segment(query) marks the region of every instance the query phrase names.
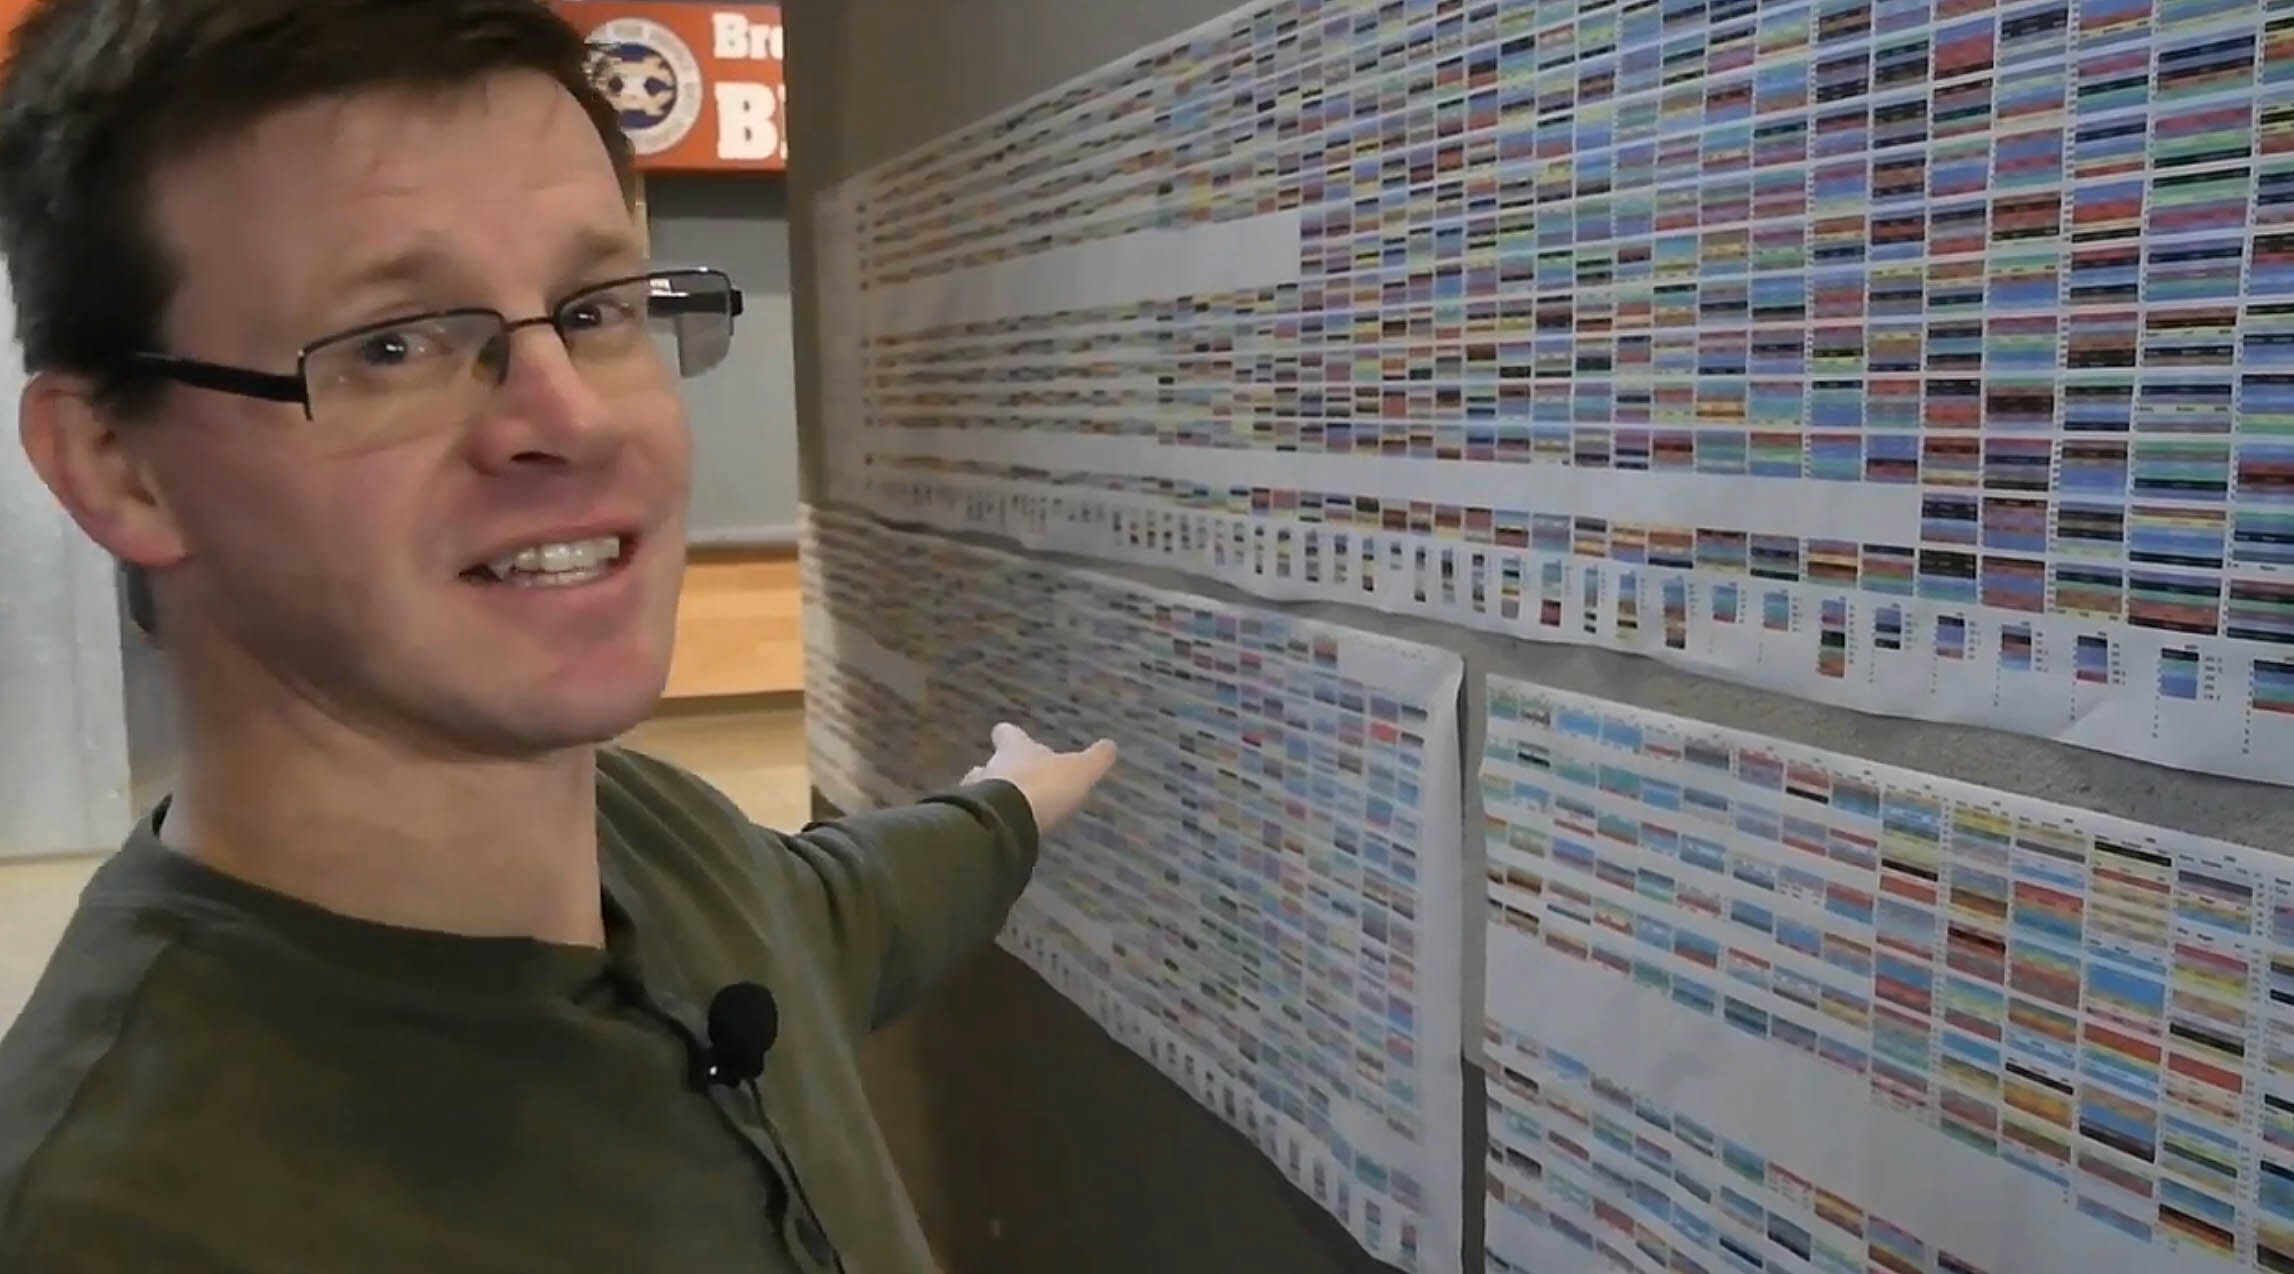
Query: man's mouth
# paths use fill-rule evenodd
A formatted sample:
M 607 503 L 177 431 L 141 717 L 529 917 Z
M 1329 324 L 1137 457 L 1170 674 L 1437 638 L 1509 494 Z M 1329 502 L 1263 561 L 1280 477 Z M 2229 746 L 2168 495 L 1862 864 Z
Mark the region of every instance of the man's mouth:
M 602 579 L 627 562 L 636 544 L 633 536 L 609 535 L 577 540 L 532 545 L 466 570 L 462 577 L 471 583 L 536 588 L 570 587 Z

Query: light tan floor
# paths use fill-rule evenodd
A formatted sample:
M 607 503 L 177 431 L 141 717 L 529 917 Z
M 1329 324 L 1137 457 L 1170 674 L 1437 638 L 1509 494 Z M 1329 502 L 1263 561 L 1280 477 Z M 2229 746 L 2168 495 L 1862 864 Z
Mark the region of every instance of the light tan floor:
M 676 707 L 629 734 L 623 742 L 690 770 L 724 791 L 752 820 L 779 830 L 797 830 L 809 819 L 810 803 L 803 712 L 794 697 L 784 702 L 744 703 L 737 707 Z
M 83 885 L 100 860 L 93 856 L 0 865 L 0 1026 L 13 1021 L 61 935 Z
M 798 561 L 794 555 L 712 555 L 694 559 L 688 566 L 679 605 L 676 650 L 666 694 L 670 699 L 797 692 L 803 685 L 802 599 Z
M 630 745 L 692 770 L 719 787 L 755 821 L 783 830 L 799 829 L 809 816 L 809 789 L 801 706 L 793 699 L 763 704 L 747 700 L 734 707 L 674 706 L 627 737 Z M 14 1020 L 65 927 L 80 892 L 101 858 L 93 856 L 0 865 L 0 1029 Z

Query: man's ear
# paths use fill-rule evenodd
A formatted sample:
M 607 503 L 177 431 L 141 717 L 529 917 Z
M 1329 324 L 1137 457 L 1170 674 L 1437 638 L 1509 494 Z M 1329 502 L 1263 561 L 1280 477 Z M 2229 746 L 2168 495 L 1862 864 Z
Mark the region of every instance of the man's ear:
M 84 378 L 51 371 L 32 375 L 20 397 L 19 430 L 22 446 L 35 472 L 83 532 L 125 564 L 144 567 L 170 566 L 188 554 L 182 536 L 151 476 L 146 462 L 108 413 L 98 405 L 93 385 Z

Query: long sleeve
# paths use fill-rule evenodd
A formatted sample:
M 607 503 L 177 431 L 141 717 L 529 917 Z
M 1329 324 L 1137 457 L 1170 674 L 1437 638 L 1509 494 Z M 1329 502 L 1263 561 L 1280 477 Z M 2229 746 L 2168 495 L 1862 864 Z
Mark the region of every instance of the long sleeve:
M 839 980 L 855 1030 L 872 1030 L 902 1015 L 918 994 L 995 936 L 1030 878 L 1038 851 L 1038 829 L 1026 797 L 1008 782 L 989 780 L 905 806 L 869 812 L 814 826 L 782 840 L 819 883 L 819 900 L 839 956 Z

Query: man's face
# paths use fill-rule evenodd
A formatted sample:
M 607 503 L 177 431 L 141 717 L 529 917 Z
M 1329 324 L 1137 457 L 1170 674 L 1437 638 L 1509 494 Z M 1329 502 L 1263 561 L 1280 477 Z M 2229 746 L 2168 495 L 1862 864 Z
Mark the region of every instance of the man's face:
M 275 680 L 343 725 L 428 754 L 522 756 L 610 738 L 650 712 L 666 679 L 683 558 L 690 445 L 673 369 L 596 387 L 548 325 L 513 334 L 503 384 L 460 410 L 353 444 L 301 408 L 176 386 L 154 419 L 122 430 L 177 531 L 178 551 L 160 572 L 169 642 L 184 652 L 187 676 L 217 670 Z M 573 292 L 643 270 L 639 234 L 602 145 L 576 101 L 544 77 L 513 74 L 444 98 L 382 94 L 295 108 L 155 174 L 152 219 L 180 275 L 164 328 L 167 352 L 210 362 L 289 372 L 304 345 L 347 329 L 453 307 L 490 307 L 514 319 L 546 314 Z M 523 560 L 534 567 L 608 557 L 602 569 L 546 581 L 518 571 L 506 582 L 486 568 L 533 547 L 583 543 Z

